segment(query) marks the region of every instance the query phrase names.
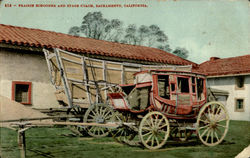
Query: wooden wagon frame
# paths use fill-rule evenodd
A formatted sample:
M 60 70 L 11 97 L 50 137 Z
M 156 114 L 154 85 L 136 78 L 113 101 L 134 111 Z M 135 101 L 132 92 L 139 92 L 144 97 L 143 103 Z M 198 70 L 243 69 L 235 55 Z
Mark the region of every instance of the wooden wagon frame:
M 163 146 L 167 140 L 169 136 L 177 138 L 179 140 L 187 140 L 189 136 L 196 132 L 202 143 L 209 146 L 213 146 L 222 142 L 228 130 L 229 124 L 229 117 L 226 109 L 220 102 L 207 102 L 206 76 L 192 72 L 192 66 L 147 65 L 101 60 L 75 54 L 55 48 L 52 52 L 44 49 L 44 51 L 50 74 L 51 81 L 57 90 L 58 99 L 62 104 L 75 111 L 81 122 L 90 123 L 104 124 L 108 122 L 114 122 L 119 124 L 119 128 L 111 132 L 114 137 L 120 142 L 126 142 L 130 141 L 138 134 L 143 145 L 150 149 L 157 149 Z M 150 90 L 147 92 L 150 97 L 150 103 L 143 108 L 134 110 L 130 106 L 127 95 L 131 95 L 132 91 L 139 87 L 147 87 L 151 86 Z M 169 96 L 173 98 L 165 98 L 160 96 L 159 91 L 159 77 L 163 75 L 168 76 Z M 86 129 L 90 135 L 98 137 L 107 136 L 110 131 L 106 128 L 87 126 Z M 199 81 L 202 85 L 201 89 L 203 92 L 203 99 L 197 100 L 199 94 L 197 86 Z M 177 92 L 186 86 L 179 86 L 185 79 L 185 83 L 189 90 L 185 92 Z M 150 80 L 144 80 L 138 81 L 141 74 L 149 75 Z M 132 87 L 126 95 L 124 87 Z M 120 72 L 118 74 L 113 71 Z M 144 137 L 145 135 L 150 137 Z

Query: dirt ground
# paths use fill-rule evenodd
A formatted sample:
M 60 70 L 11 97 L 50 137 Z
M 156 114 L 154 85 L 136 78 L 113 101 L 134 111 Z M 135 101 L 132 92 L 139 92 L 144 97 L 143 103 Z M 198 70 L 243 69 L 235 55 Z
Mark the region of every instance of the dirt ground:
M 3 96 L 0 96 L 0 121 L 13 120 L 27 119 L 38 118 L 44 118 L 48 117 L 47 115 L 40 112 L 24 105 L 11 100 Z M 10 125 L 10 123 L 5 123 L 1 122 L 0 125 L 0 127 L 9 127 Z M 41 120 L 43 121 L 38 121 L 41 122 L 50 122 L 53 120 Z M 31 122 L 38 122 L 36 121 L 28 121 Z M 11 122 L 12 124 L 16 122 Z

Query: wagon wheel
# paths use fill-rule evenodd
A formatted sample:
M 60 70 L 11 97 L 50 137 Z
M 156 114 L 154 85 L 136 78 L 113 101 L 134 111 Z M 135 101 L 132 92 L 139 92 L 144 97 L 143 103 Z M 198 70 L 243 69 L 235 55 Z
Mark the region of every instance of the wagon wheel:
M 116 141 L 120 143 L 130 144 L 131 145 L 133 144 L 132 140 L 135 138 L 136 134 L 136 132 L 130 128 L 126 126 L 121 126 L 123 127 L 118 127 L 116 130 L 112 131 L 112 136 L 114 139 Z
M 102 124 L 106 123 L 111 122 L 114 114 L 114 111 L 108 105 L 104 104 L 96 104 L 94 105 L 89 107 L 85 114 L 84 118 L 84 122 L 89 123 L 93 123 Z M 86 129 L 89 135 L 95 137 L 104 137 L 108 135 L 109 133 L 109 129 L 104 127 L 94 126 L 86 126 Z
M 164 115 L 159 112 L 151 112 L 144 116 L 140 124 L 139 129 L 139 136 L 144 146 L 148 148 L 149 149 L 157 149 L 163 146 L 166 142 L 168 138 L 170 131 L 170 125 L 168 120 Z
M 129 127 L 125 125 L 122 125 L 123 122 L 127 122 L 127 118 L 120 113 L 116 113 L 114 117 L 114 122 L 118 122 L 117 123 L 121 124 L 121 126 L 115 129 L 113 129 L 111 130 L 111 134 L 115 141 L 119 143 L 123 143 L 131 145 L 136 143 L 133 142 L 132 141 L 136 135 L 138 133 L 134 131 L 134 130 Z
M 178 129 L 178 127 L 173 127 L 171 130 L 170 134 L 171 138 L 173 138 L 175 140 L 186 141 L 192 136 L 193 132 L 192 130 L 182 129 Z
M 213 101 L 215 102 L 210 102 L 204 105 L 201 109 L 198 116 L 197 121 L 197 133 L 202 143 L 208 146 L 214 146 L 222 142 L 227 133 L 229 126 L 229 116 L 226 109 L 225 108 L 221 103 L 217 102 Z
M 86 110 L 78 106 L 76 106 L 70 109 L 70 113 L 74 115 L 78 120 L 75 122 L 83 122 L 83 118 Z M 68 125 L 67 127 L 75 134 L 84 136 L 86 135 L 86 131 L 84 126 L 76 125 Z

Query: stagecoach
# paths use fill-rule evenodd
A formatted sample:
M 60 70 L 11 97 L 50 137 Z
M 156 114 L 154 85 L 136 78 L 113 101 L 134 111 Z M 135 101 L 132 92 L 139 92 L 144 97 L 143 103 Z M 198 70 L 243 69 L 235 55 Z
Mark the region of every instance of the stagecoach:
M 118 141 L 124 143 L 131 143 L 134 138 L 138 135 L 140 141 L 146 148 L 153 149 L 157 149 L 163 146 L 169 138 L 178 141 L 187 141 L 193 134 L 197 134 L 202 143 L 209 146 L 213 146 L 222 142 L 228 130 L 229 122 L 229 118 L 225 107 L 219 102 L 207 102 L 207 93 L 205 76 L 200 74 L 189 72 L 161 70 L 149 70 L 136 73 L 135 76 L 135 84 L 121 85 L 118 92 L 108 93 L 108 100 L 106 104 L 98 104 L 85 115 L 86 121 L 89 122 L 94 121 L 98 123 L 103 123 L 108 120 L 110 121 L 119 122 L 122 126 L 112 130 L 113 137 Z M 104 133 L 103 128 L 97 127 L 92 127 L 87 130 L 91 130 L 95 133 Z

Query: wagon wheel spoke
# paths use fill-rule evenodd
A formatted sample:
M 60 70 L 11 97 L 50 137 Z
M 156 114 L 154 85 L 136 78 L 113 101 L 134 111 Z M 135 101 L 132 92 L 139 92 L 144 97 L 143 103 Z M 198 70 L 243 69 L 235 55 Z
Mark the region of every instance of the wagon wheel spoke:
M 158 138 L 156 136 L 155 139 L 157 143 L 158 146 L 160 144 Z
M 159 120 L 159 124 L 158 122 L 157 127 L 159 127 L 164 118 L 162 118 Z
M 218 123 L 223 121 L 227 121 L 227 119 L 224 119 L 216 121 Z
M 153 118 L 153 114 L 150 118 L 151 126 L 154 127 L 154 122 L 152 116 Z
M 208 142 L 208 137 L 209 139 L 210 133 L 211 131 L 209 129 L 206 136 L 206 140 L 204 141 Z
M 146 140 L 146 144 L 148 144 L 149 141 L 153 135 L 152 133 Z
M 96 116 L 89 114 L 89 117 L 93 118 L 97 117 Z
M 160 127 L 159 128 L 161 129 L 168 126 L 168 124 L 165 124 Z
M 151 131 L 150 127 L 142 127 L 143 130 Z
M 221 107 L 217 108 L 217 110 L 215 114 L 216 115 L 218 115 L 221 111 Z
M 209 127 L 209 125 L 205 125 L 207 126 L 203 126 L 197 129 L 199 130 Z
M 109 113 L 110 115 L 111 111 L 108 111 L 104 116 L 105 119 L 108 115 Z
M 223 133 L 220 131 L 221 130 L 216 127 L 215 130 L 219 131 L 217 132 L 221 134 Z
M 112 115 L 109 115 L 105 117 L 104 116 L 105 120 L 108 120 L 112 118 Z
M 201 135 L 202 138 L 208 131 L 209 129 L 208 127 L 206 130 L 205 129 Z
M 214 129 L 214 134 L 217 140 L 218 142 L 219 140 L 219 139 L 217 134 L 215 130 Z
M 148 125 L 151 127 L 151 126 L 150 122 L 146 119 L 145 121 L 147 124 Z
M 100 128 L 100 129 L 103 135 L 105 133 L 103 128 Z
M 151 131 L 147 133 L 142 135 L 142 137 L 149 136 L 147 135 L 152 134 L 152 132 Z
M 202 120 L 199 121 L 206 123 L 206 124 L 210 122 L 206 120 L 204 120 L 200 119 Z
M 151 145 L 153 148 L 154 144 L 155 136 L 153 135 L 151 139 Z
M 104 115 L 107 110 L 107 108 L 104 108 L 103 112 L 102 110 L 102 115 Z
M 160 116 L 156 115 L 155 114 L 156 118 L 154 122 L 154 127 L 157 127 L 158 123 L 157 124 L 158 120 L 158 117 Z
M 211 142 L 213 145 L 213 140 L 214 138 L 213 133 L 214 135 L 213 129 L 211 129 Z
M 95 114 L 91 116 L 95 116 L 93 117 L 97 116 L 97 113 L 96 112 L 92 110 L 91 113 Z

